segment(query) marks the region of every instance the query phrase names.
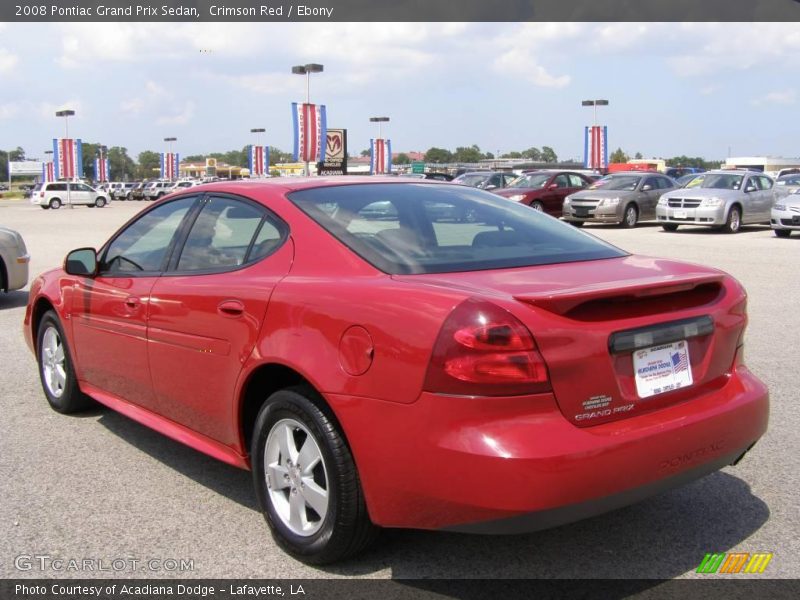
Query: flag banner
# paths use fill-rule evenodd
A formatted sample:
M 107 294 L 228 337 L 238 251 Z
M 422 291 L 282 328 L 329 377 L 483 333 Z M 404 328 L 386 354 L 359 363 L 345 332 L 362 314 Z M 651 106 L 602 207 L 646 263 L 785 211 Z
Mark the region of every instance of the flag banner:
M 41 175 L 43 184 L 44 183 L 55 181 L 55 171 L 53 162 L 42 162 L 42 173 Z
M 94 171 L 95 173 L 95 180 L 98 182 L 109 182 L 110 163 L 108 158 L 102 159 L 96 158 L 95 161 Z
M 370 139 L 370 146 L 371 153 L 370 164 L 370 174 L 384 174 L 391 173 L 392 162 L 391 161 L 391 141 L 383 139 Z
M 584 158 L 584 164 L 585 168 L 598 169 L 606 169 L 608 165 L 607 126 L 586 126 L 585 131 Z
M 80 139 L 64 138 L 54 138 L 53 142 L 55 173 L 54 172 L 55 179 L 66 179 L 71 180 L 83 177 L 82 152 L 82 143 Z
M 161 179 L 166 179 L 170 180 L 175 179 L 179 176 L 179 153 L 161 153 L 160 157 Z
M 294 130 L 294 160 L 299 161 L 313 163 L 324 160 L 324 153 L 327 136 L 326 111 L 325 105 L 305 104 L 292 103 L 292 107 Z
M 249 155 L 249 168 L 251 177 L 263 177 L 269 173 L 269 146 L 261 146 L 251 145 Z

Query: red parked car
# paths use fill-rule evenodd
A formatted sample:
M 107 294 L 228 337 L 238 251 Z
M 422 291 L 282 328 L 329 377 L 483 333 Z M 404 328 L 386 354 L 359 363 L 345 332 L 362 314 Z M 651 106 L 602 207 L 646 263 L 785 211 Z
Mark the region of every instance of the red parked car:
M 508 187 L 493 192 L 499 195 L 530 206 L 535 209 L 559 218 L 563 211 L 563 201 L 567 195 L 581 190 L 593 183 L 592 179 L 582 174 L 568 171 L 535 171 L 524 174 L 512 182 Z
M 45 395 L 53 409 L 67 414 L 98 402 L 209 455 L 252 472 L 256 494 L 275 539 L 288 552 L 309 563 L 326 563 L 353 555 L 371 543 L 380 526 L 512 534 L 556 525 L 606 511 L 736 463 L 767 429 L 768 391 L 743 363 L 746 294 L 738 282 L 718 270 L 674 261 L 634 256 L 563 223 L 484 191 L 434 182 L 360 178 L 317 178 L 210 184 L 168 196 L 134 217 L 100 249 L 79 249 L 68 254 L 63 267 L 40 275 L 32 284 L 24 325 L 26 340 L 36 356 Z M 473 215 L 467 222 L 445 217 L 461 212 Z M 366 218 L 378 205 L 385 219 Z

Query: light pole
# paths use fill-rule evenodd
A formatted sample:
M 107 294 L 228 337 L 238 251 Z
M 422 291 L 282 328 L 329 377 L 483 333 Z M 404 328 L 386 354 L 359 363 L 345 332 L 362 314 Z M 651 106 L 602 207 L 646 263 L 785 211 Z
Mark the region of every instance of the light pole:
M 593 124 L 596 128 L 597 124 L 597 106 L 609 106 L 609 101 L 605 99 L 598 99 L 594 100 L 582 100 L 582 106 L 593 106 Z
M 60 117 L 64 117 L 65 121 L 65 139 L 69 140 L 68 125 L 68 118 L 75 115 L 75 111 L 70 109 L 66 109 L 55 112 L 55 116 Z M 71 210 L 73 207 L 71 200 L 71 188 L 72 184 L 68 179 L 67 184 L 67 204 Z M 75 171 L 77 169 L 77 165 L 73 165 Z M 77 156 L 75 158 L 77 161 Z M 73 173 L 74 176 L 74 170 Z
M 381 117 L 369 117 L 370 122 L 374 122 L 378 123 L 378 128 L 379 132 L 378 139 L 383 140 L 382 135 L 382 123 L 390 121 L 390 118 L 385 116 Z M 386 146 L 384 143 L 383 147 L 386 152 Z M 383 169 L 383 167 L 380 168 Z
M 164 141 L 168 143 L 168 157 L 171 162 L 172 159 L 172 143 L 178 140 L 177 139 L 176 137 L 166 137 L 165 136 Z M 171 176 L 170 180 L 171 182 L 173 178 Z M 174 177 L 175 173 L 173 173 Z
M 256 135 L 256 146 L 261 146 L 261 138 L 260 134 L 265 133 L 265 128 L 251 128 L 250 132 Z M 261 174 L 260 177 L 264 177 L 265 173 L 269 172 L 269 164 L 264 164 L 264 173 Z M 266 156 L 264 156 L 265 161 L 266 163 Z M 251 172 L 251 177 L 253 175 Z
M 306 75 L 306 104 L 310 104 L 310 74 L 323 72 L 324 68 L 323 64 L 312 63 L 302 65 L 297 65 L 292 67 L 292 74 Z M 305 160 L 305 172 L 306 176 L 310 176 L 310 171 L 309 162 Z

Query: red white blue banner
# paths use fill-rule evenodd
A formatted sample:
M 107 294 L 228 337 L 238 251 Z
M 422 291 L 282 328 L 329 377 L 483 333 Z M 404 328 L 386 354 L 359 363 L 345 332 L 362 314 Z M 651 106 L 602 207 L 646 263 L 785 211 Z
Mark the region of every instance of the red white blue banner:
M 161 153 L 160 157 L 161 179 L 166 179 L 171 180 L 176 179 L 179 175 L 179 153 Z
M 607 126 L 586 126 L 585 131 L 584 158 L 584 164 L 586 168 L 601 170 L 607 168 L 608 164 Z
M 109 180 L 110 163 L 108 158 L 102 159 L 96 158 L 94 162 L 95 181 L 100 182 L 108 182 Z
M 269 146 L 261 146 L 251 145 L 249 153 L 249 168 L 251 177 L 263 177 L 268 173 L 269 167 Z
M 55 179 L 64 179 L 71 180 L 83 177 L 82 150 L 82 143 L 80 139 L 62 138 L 53 138 L 54 161 L 55 169 L 54 175 Z
M 43 184 L 44 183 L 55 181 L 55 170 L 53 162 L 42 162 L 42 173 L 41 175 Z
M 298 161 L 314 163 L 324 160 L 324 153 L 327 136 L 326 111 L 325 105 L 305 104 L 292 103 L 292 109 L 294 129 L 294 160 Z
M 387 139 L 370 139 L 370 146 L 371 155 L 370 162 L 370 174 L 384 174 L 391 173 L 392 162 L 391 159 L 391 141 Z

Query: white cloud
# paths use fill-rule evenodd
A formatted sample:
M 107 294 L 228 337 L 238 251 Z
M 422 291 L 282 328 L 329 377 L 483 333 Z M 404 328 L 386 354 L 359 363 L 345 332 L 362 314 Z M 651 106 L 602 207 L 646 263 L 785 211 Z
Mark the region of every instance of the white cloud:
M 766 94 L 753 100 L 752 104 L 757 106 L 766 105 L 793 105 L 796 101 L 796 92 L 793 90 L 786 90 L 784 91 L 774 91 Z
M 174 125 L 184 125 L 191 121 L 194 115 L 195 105 L 193 101 L 187 101 L 179 112 L 158 118 L 156 122 L 159 124 Z
M 19 59 L 18 59 L 17 55 L 13 54 L 4 48 L 0 48 L 0 73 L 3 74 L 11 72 L 17 64 Z
M 15 117 L 19 111 L 19 107 L 15 104 L 10 104 L 0 104 L 0 120 L 10 119 Z

